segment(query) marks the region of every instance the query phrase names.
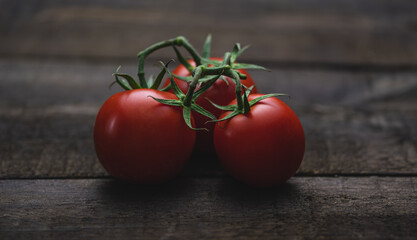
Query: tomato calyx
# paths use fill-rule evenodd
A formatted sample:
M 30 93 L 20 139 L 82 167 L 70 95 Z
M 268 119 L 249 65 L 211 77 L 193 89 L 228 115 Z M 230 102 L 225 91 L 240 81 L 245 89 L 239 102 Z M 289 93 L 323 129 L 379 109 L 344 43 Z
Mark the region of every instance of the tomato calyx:
M 113 75 L 115 76 L 115 81 L 111 85 L 114 83 L 117 83 L 125 90 L 140 89 L 145 88 L 154 89 L 158 89 L 161 83 L 166 72 L 166 68 L 170 62 L 174 61 L 171 59 L 172 60 L 168 61 L 164 69 L 163 67 L 161 71 L 155 79 L 151 76 L 147 82 L 147 83 L 146 87 L 143 87 L 135 81 L 133 77 L 126 73 L 119 73 L 121 66 L 118 67 Z
M 168 74 L 170 81 L 170 85 L 174 93 L 178 98 L 178 100 L 172 99 L 162 99 L 151 97 L 155 100 L 161 103 L 172 106 L 182 107 L 183 111 L 183 116 L 184 120 L 188 127 L 194 130 L 204 130 L 209 131 L 205 128 L 194 128 L 191 123 L 191 110 L 195 111 L 213 120 L 217 120 L 214 115 L 197 104 L 196 104 L 195 100 L 211 86 L 220 76 L 213 76 L 197 90 L 195 90 L 199 79 L 202 74 L 202 72 L 199 67 L 194 77 L 194 79 L 191 83 L 189 88 L 187 94 L 184 94 L 179 88 L 175 82 L 174 78 L 171 72 L 167 68 L 167 66 L 160 62 L 163 68 L 163 72 Z
M 250 101 L 248 101 L 248 97 L 251 91 L 251 88 L 249 88 L 241 95 L 237 96 L 237 104 L 222 106 L 216 104 L 208 99 L 209 102 L 215 107 L 224 111 L 231 111 L 230 113 L 221 119 L 215 120 L 210 120 L 213 122 L 217 122 L 224 121 L 228 119 L 230 119 L 240 114 L 245 114 L 249 113 L 252 107 L 259 102 L 267 98 L 273 97 L 286 96 L 290 97 L 289 96 L 288 94 L 278 93 L 266 94 L 256 98 Z M 243 104 L 239 105 L 239 103 L 240 102 Z M 238 99 L 242 99 L 239 102 Z
M 226 63 L 227 64 L 231 66 L 231 68 L 235 70 L 242 69 L 249 70 L 247 69 L 261 70 L 270 71 L 270 70 L 264 67 L 258 65 L 245 63 L 237 63 L 236 61 L 239 56 L 251 46 L 248 45 L 242 48 L 241 47 L 240 43 L 235 43 L 235 44 L 232 50 L 229 54 L 230 54 L 230 56 L 226 58 L 226 57 L 221 61 L 208 58 L 210 57 L 205 57 L 201 59 L 202 64 L 204 65 L 208 65 L 219 66 Z
M 221 68 L 226 65 L 229 65 L 231 69 L 235 70 L 244 69 L 256 69 L 260 70 L 271 71 L 264 67 L 257 65 L 253 64 L 241 63 L 236 63 L 237 58 L 246 50 L 250 47 L 246 46 L 241 49 L 240 43 L 236 43 L 233 49 L 230 53 L 226 53 L 222 61 L 213 59 L 210 58 L 211 40 L 211 35 L 208 36 L 203 47 L 203 54 L 201 58 L 201 64 L 207 67 L 211 66 L 212 67 L 217 67 Z M 181 54 L 174 45 L 174 49 L 179 60 L 186 68 L 190 73 L 195 69 Z M 189 76 L 190 77 L 179 76 L 174 74 L 175 79 L 176 78 L 184 81 L 191 82 L 193 77 Z M 239 75 L 240 79 L 246 79 L 247 77 L 246 75 L 238 71 L 235 72 Z M 205 79 L 200 79 L 201 83 L 202 82 L 206 81 L 209 76 Z M 227 80 L 223 77 L 219 78 L 227 83 Z M 215 69 L 212 70 L 215 71 Z

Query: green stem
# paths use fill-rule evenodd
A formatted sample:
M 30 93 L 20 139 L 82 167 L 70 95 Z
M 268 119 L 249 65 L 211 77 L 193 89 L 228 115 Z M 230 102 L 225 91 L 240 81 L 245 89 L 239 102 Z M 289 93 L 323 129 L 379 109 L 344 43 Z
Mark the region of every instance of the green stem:
M 247 75 L 243 74 L 244 73 L 236 72 L 239 74 L 239 78 L 242 80 L 243 78 L 243 80 L 247 79 Z
M 176 41 L 177 39 L 178 38 L 174 38 L 168 40 L 156 43 L 147 48 L 139 53 L 138 54 L 138 74 L 139 82 L 142 88 L 148 88 L 147 83 L 145 77 L 144 65 L 145 59 L 148 55 L 157 50 L 165 47 L 172 46 L 172 43 Z
M 191 65 L 186 58 L 184 58 L 177 48 L 176 49 L 175 44 L 173 47 L 177 56 L 177 58 L 182 65 L 187 69 L 190 74 L 191 74 L 194 69 L 194 66 Z
M 183 101 L 184 106 L 189 107 L 191 106 L 192 100 L 193 95 L 198 83 L 198 80 L 203 76 L 204 72 L 203 66 L 199 66 L 195 68 L 194 73 L 193 79 L 189 86 L 189 88 L 185 97 L 184 102 Z
M 247 95 L 246 91 L 244 91 L 243 94 L 243 113 L 246 114 L 250 111 L 250 106 Z
M 192 46 L 183 36 L 178 36 L 180 37 L 173 38 L 165 41 L 159 42 L 154 44 L 142 51 L 138 53 L 137 58 L 138 56 L 138 74 L 139 82 L 142 88 L 148 88 L 145 77 L 144 65 L 145 59 L 148 55 L 159 49 L 172 46 L 172 45 L 177 46 L 184 46 L 184 47 L 192 56 L 197 66 L 202 64 L 201 63 L 201 57 Z
M 191 55 L 197 66 L 201 65 L 201 56 L 199 54 L 185 38 L 181 36 L 180 35 L 177 39 L 177 41 L 180 45 L 177 46 L 184 46 L 184 47 Z
M 234 80 L 236 85 L 235 90 L 237 105 L 237 109 L 240 111 L 244 109 L 244 106 L 242 98 L 242 87 L 239 75 L 236 71 L 230 70 L 229 71 L 232 76 L 231 76 Z
M 204 74 L 207 75 L 216 75 L 223 74 L 229 77 L 233 77 L 229 74 L 231 74 L 231 69 L 230 65 L 223 65 L 225 66 L 215 67 L 205 67 L 204 70 Z
M 231 65 L 231 60 L 230 62 L 231 58 L 231 54 L 230 52 L 226 52 L 223 59 L 223 64 L 226 65 Z

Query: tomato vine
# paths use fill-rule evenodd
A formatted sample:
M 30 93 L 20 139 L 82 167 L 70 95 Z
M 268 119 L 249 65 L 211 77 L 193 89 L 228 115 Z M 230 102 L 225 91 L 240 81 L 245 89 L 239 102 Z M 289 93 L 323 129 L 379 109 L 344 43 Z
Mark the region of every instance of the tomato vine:
M 287 105 L 275 97 L 289 95 L 276 93 L 270 94 L 257 94 L 257 90 L 250 75 L 244 70 L 249 69 L 269 70 L 259 65 L 238 62 L 237 58 L 248 48 L 236 43 L 231 51 L 224 54 L 222 58 L 210 58 L 212 35 L 208 35 L 204 43 L 201 56 L 184 36 L 180 36 L 155 43 L 137 54 L 138 62 L 137 80 L 128 74 L 120 72 L 120 65 L 114 73 L 115 80 L 125 91 L 114 95 L 105 102 L 97 116 L 94 132 L 94 138 L 97 155 L 104 168 L 113 176 L 127 181 L 143 183 L 157 183 L 172 178 L 181 170 L 194 148 L 202 147 L 213 148 L 226 169 L 239 180 L 255 186 L 271 186 L 279 184 L 291 177 L 298 168 L 303 157 L 305 145 L 304 132 L 297 116 Z M 186 73 L 175 70 L 171 72 L 168 68 L 171 61 L 165 64 L 161 62 L 161 70 L 155 79 L 151 78 L 147 81 L 145 77 L 145 60 L 150 54 L 163 48 L 172 48 L 179 63 Z M 191 59 L 185 58 L 179 49 L 181 47 L 191 55 Z M 170 151 L 158 151 L 160 143 Z M 165 75 L 169 78 L 161 88 Z M 232 91 L 223 91 L 231 87 Z M 247 143 L 252 139 L 256 140 L 252 143 Z

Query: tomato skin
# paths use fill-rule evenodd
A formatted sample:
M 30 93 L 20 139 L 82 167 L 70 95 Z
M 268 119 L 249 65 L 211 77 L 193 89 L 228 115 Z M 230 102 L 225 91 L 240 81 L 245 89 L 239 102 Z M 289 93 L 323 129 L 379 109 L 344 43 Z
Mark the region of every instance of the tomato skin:
M 252 107 L 250 112 L 246 114 L 240 114 L 217 125 L 214 132 L 214 144 L 218 156 L 226 170 L 234 177 L 250 185 L 258 187 L 267 187 L 279 185 L 293 176 L 299 167 L 303 158 L 305 147 L 305 138 L 303 128 L 296 114 L 283 102 L 276 98 L 268 98 L 259 102 Z M 249 101 L 262 95 L 260 94 L 253 94 L 249 96 Z M 225 112 L 219 118 L 223 118 L 231 112 Z M 237 104 L 235 100 L 230 104 Z
M 207 99 L 209 99 L 220 106 L 226 105 L 235 98 L 235 84 L 231 78 L 225 77 L 228 83 L 220 79 L 218 80 L 196 100 L 196 103 L 217 117 L 219 117 L 222 112 L 221 110 L 213 106 Z M 214 155 L 215 153 L 213 142 L 213 134 L 215 123 L 205 123 L 210 120 L 210 119 L 205 116 L 198 113 L 194 112 L 195 121 L 198 128 L 206 128 L 210 131 L 197 131 L 197 138 L 195 148 L 195 153 L 201 155 Z M 246 75 L 248 79 L 242 80 L 242 84 L 248 87 L 254 86 L 252 92 L 257 94 L 257 89 L 251 76 L 247 72 L 247 70 L 237 70 Z M 189 76 L 191 75 L 187 69 L 183 65 L 179 65 L 172 73 L 179 76 Z M 187 92 L 189 86 L 187 82 L 174 78 L 175 81 L 179 88 L 185 93 Z M 195 66 L 195 62 L 193 60 L 189 60 L 191 65 Z M 169 85 L 169 80 L 168 78 L 164 85 L 165 86 Z M 220 58 L 210 58 L 213 60 L 223 60 Z
M 196 135 L 195 131 L 190 129 L 184 122 L 181 108 L 165 105 L 158 102 L 150 97 L 165 99 L 178 99 L 174 94 L 150 89 L 136 89 L 117 93 L 110 97 L 102 106 L 96 118 L 94 129 L 94 138 L 95 148 L 98 158 L 102 165 L 109 174 L 117 178 L 128 182 L 150 184 L 163 182 L 175 176 L 181 171 L 191 154 L 194 146 Z M 193 125 L 195 120 L 191 119 Z

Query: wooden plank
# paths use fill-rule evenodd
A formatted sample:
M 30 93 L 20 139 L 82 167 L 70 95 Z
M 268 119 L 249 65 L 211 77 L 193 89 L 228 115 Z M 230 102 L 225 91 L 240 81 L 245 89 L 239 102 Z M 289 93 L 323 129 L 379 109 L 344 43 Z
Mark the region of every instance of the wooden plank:
M 170 1 L 125 1 L 121 2 L 107 1 L 73 1 L 67 2 L 45 1 L 21 1 L 5 0 L 1 3 L 0 26 L 0 55 L 17 56 L 79 58 L 132 58 L 138 52 L 152 43 L 180 35 L 186 36 L 197 46 L 201 46 L 207 33 L 212 33 L 214 38 L 214 55 L 221 55 L 226 51 L 230 51 L 236 41 L 254 46 L 245 55 L 245 59 L 298 63 L 311 62 L 320 63 L 403 65 L 417 67 L 417 61 L 416 2 L 405 0 L 394 1 L 386 0 L 345 0 L 339 1 L 323 0 L 312 2 L 303 0 L 291 1 L 264 1 L 252 0 L 242 3 L 237 0 L 225 2 L 220 0 L 205 2 L 204 7 L 190 0 L 178 2 Z M 162 55 L 154 55 L 158 58 Z
M 291 94 L 291 100 L 284 99 L 298 114 L 306 131 L 307 143 L 305 158 L 299 171 L 300 175 L 323 174 L 401 174 L 412 175 L 417 172 L 417 75 L 413 72 L 352 72 L 348 71 L 275 69 L 271 72 L 252 72 L 262 92 L 283 92 Z M 97 111 L 104 100 L 119 89 L 108 90 L 107 86 L 111 81 L 111 72 L 115 69 L 112 64 L 99 64 L 84 62 L 16 61 L 0 61 L 0 75 L 4 77 L 0 83 L 0 167 L 0 178 L 65 177 L 84 177 L 107 176 L 95 156 L 92 138 L 93 125 Z M 222 176 L 226 175 L 216 158 L 193 158 L 182 174 L 186 176 Z M 134 74 L 135 66 L 131 64 L 124 64 L 126 71 Z
M 247 187 L 229 178 L 179 178 L 165 185 L 146 188 L 121 184 L 108 179 L 50 180 L 0 180 L 0 234 L 2 239 L 79 239 L 90 238 L 111 239 L 115 237 L 125 239 L 189 239 L 193 238 L 206 239 L 275 239 L 279 237 L 291 238 L 338 239 L 355 238 L 378 239 L 415 239 L 417 235 L 417 193 L 416 188 L 417 178 L 373 177 L 340 177 L 336 178 L 316 177 L 297 177 L 278 188 L 260 190 Z

